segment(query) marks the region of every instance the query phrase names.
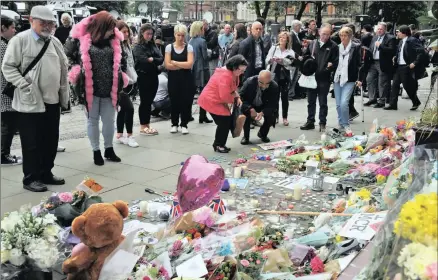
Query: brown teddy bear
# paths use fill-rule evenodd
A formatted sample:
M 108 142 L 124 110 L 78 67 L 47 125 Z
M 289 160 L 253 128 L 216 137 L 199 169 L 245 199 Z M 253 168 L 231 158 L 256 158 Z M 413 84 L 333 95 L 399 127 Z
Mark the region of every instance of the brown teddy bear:
M 68 274 L 68 280 L 96 280 L 98 279 L 105 260 L 124 239 L 122 233 L 124 225 L 123 219 L 127 217 L 129 213 L 128 205 L 123 201 L 118 200 L 113 203 L 102 203 L 94 204 L 87 209 L 82 215 L 75 218 L 72 224 L 72 233 L 80 239 L 82 243 L 78 244 L 73 250 L 70 258 L 64 261 L 63 266 L 63 272 Z

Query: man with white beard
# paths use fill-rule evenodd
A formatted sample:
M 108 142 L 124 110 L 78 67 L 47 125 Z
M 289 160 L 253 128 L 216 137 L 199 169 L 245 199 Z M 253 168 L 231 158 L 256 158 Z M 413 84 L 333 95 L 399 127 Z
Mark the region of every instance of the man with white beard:
M 48 191 L 46 185 L 65 185 L 64 179 L 55 176 L 52 172 L 57 151 L 59 136 L 59 126 L 61 105 L 64 109 L 68 106 L 69 92 L 67 73 L 68 69 L 68 61 L 61 43 L 57 38 L 50 35 L 55 25 L 55 19 L 50 9 L 44 6 L 34 6 L 30 14 L 31 29 L 21 32 L 11 39 L 3 59 L 2 70 L 5 79 L 15 87 L 12 104 L 12 108 L 18 112 L 17 118 L 22 147 L 23 163 L 23 187 L 29 191 L 38 192 Z

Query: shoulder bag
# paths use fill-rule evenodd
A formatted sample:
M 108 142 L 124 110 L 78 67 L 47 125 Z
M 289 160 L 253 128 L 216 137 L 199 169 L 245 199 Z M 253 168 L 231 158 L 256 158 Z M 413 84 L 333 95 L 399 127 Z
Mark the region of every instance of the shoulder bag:
M 46 51 L 51 40 L 49 38 L 45 43 L 43 47 L 35 58 L 28 66 L 22 74 L 23 77 L 25 77 L 29 72 L 40 60 Z M 3 88 L 2 94 L 4 94 L 11 98 L 13 98 L 15 89 L 16 88 L 12 83 L 8 82 L 4 89 Z
M 317 84 L 315 76 L 315 74 L 308 76 L 306 76 L 302 74 L 299 79 L 298 82 L 299 85 L 304 88 L 315 89 L 317 88 Z M 315 40 L 314 43 L 312 50 L 311 57 L 314 58 L 314 52 L 316 44 L 318 44 L 318 41 Z

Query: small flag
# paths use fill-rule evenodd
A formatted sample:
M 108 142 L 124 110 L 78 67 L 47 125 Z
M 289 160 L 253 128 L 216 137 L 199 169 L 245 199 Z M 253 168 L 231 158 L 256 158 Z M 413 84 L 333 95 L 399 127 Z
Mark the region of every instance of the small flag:
M 209 204 L 208 206 L 215 212 L 221 215 L 223 215 L 226 211 L 226 207 L 223 201 L 220 197 L 219 195 L 218 195 L 213 198 L 213 199 Z
M 171 218 L 177 218 L 182 214 L 182 210 L 177 197 L 176 194 L 173 199 L 171 208 L 170 213 Z

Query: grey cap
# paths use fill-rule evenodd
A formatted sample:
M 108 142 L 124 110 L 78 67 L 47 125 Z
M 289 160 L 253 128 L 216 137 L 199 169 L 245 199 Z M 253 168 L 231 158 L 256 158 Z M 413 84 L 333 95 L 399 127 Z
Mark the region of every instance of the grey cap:
M 35 18 L 48 21 L 53 21 L 55 22 L 56 20 L 52 12 L 48 7 L 39 5 L 38 6 L 34 6 L 31 11 L 30 16 L 33 18 Z

